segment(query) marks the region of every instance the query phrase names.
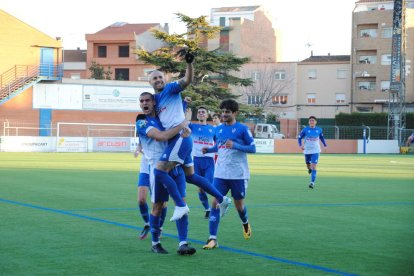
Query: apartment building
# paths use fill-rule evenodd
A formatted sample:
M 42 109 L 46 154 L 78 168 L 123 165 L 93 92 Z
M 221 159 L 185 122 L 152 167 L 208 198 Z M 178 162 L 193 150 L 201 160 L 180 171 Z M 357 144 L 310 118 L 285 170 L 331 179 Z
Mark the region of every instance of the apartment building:
M 76 79 L 83 79 L 87 78 L 86 57 L 86 55 L 87 51 L 79 48 L 75 49 L 77 50 L 64 50 L 64 54 L 63 52 L 64 58 L 64 73 L 63 77 L 65 78 Z
M 312 115 L 318 118 L 335 118 L 335 115 L 341 112 L 348 113 L 349 110 L 351 74 L 350 55 L 328 55 L 326 56 L 312 56 L 302 61 L 297 64 L 297 72 L 296 111 L 297 109 L 296 118 L 306 118 Z
M 163 42 L 155 38 L 150 30 L 157 29 L 168 33 L 168 25 L 166 24 L 163 26 L 157 23 L 139 24 L 130 24 L 123 22 L 117 22 L 93 34 L 86 34 L 87 46 L 87 51 L 86 68 L 90 68 L 92 61 L 103 67 L 105 71 L 111 71 L 111 79 L 117 80 L 136 81 L 143 81 L 147 80 L 147 73 L 156 67 L 148 65 L 137 59 L 137 56 L 131 52 L 137 48 L 142 48 L 150 52 L 163 46 Z M 88 70 L 87 74 L 88 78 L 92 75 Z
M 212 8 L 210 17 L 211 25 L 216 26 L 221 26 L 222 28 L 219 36 L 208 41 L 208 49 L 211 50 L 219 48 L 223 51 L 228 51 L 240 57 L 250 57 L 252 62 L 276 62 L 280 56 L 280 42 L 277 36 L 277 32 L 272 24 L 273 19 L 262 6 L 245 6 L 241 7 L 230 7 Z
M 393 15 L 394 1 L 384 0 L 361 0 L 356 2 L 355 8 L 353 12 L 352 23 L 352 43 L 351 64 L 352 70 L 350 108 L 350 112 L 388 112 L 391 59 L 393 24 Z M 405 17 L 405 30 L 403 30 L 403 34 L 405 41 L 407 47 L 401 51 L 405 54 L 406 69 L 405 82 L 406 104 L 408 112 L 414 112 L 414 76 L 413 72 L 414 52 L 414 1 L 410 0 L 406 0 L 403 8 Z

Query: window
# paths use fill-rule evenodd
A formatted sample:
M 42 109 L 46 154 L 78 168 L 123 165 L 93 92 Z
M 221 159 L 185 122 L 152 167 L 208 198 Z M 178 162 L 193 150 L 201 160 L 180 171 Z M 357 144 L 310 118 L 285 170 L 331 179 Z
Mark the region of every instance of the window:
M 115 80 L 129 80 L 129 69 L 127 68 L 116 68 L 115 71 Z
M 345 103 L 346 97 L 344 93 L 337 93 L 336 96 L 336 103 Z
M 365 38 L 376 38 L 377 36 L 377 29 L 363 29 L 361 30 L 360 31 L 360 37 Z
M 312 93 L 308 93 L 307 96 L 307 102 L 308 104 L 312 104 L 316 103 L 316 94 Z
M 382 39 L 383 38 L 391 38 L 392 36 L 392 27 L 386 27 L 388 28 L 383 28 L 381 32 Z
M 261 75 L 260 72 L 256 71 L 252 72 L 251 73 L 251 79 L 254 81 L 260 80 L 261 79 Z
M 381 81 L 381 91 L 383 92 L 387 92 L 390 88 L 390 81 Z
M 119 46 L 119 57 L 129 57 L 129 47 L 128 45 L 126 46 Z
M 337 79 L 346 79 L 347 77 L 347 70 L 345 69 L 338 69 L 337 72 Z
M 286 74 L 284 70 L 280 71 L 276 71 L 275 74 L 275 79 L 278 80 L 285 80 Z
M 288 96 L 286 95 L 277 95 L 272 97 L 272 104 L 283 104 L 281 105 L 287 104 L 288 98 Z
M 375 90 L 376 88 L 376 83 L 371 81 L 360 81 L 359 80 L 358 85 L 359 90 Z
M 361 55 L 359 58 L 359 63 L 364 64 L 364 63 L 367 64 L 376 64 L 377 58 L 376 56 L 370 55 Z
M 373 111 L 373 107 L 356 107 L 357 111 L 360 112 L 364 113 L 368 113 Z
M 308 72 L 308 79 L 316 79 L 317 77 L 317 70 L 315 69 L 309 69 Z
M 384 54 L 386 55 L 381 55 L 381 65 L 390 65 L 391 63 L 391 54 Z
M 263 102 L 262 98 L 259 96 L 248 96 L 248 104 L 251 105 L 255 105 L 262 104 Z
M 107 47 L 105 46 L 98 46 L 98 57 L 102 58 L 107 57 Z

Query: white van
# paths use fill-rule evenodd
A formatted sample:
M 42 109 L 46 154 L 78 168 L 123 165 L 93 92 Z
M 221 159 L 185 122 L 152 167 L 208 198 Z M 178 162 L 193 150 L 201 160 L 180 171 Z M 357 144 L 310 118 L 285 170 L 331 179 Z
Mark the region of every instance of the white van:
M 260 123 L 255 125 L 254 136 L 256 138 L 275 139 L 284 139 L 285 137 L 281 132 L 280 134 L 276 126 L 277 125 L 268 124 L 264 124 Z

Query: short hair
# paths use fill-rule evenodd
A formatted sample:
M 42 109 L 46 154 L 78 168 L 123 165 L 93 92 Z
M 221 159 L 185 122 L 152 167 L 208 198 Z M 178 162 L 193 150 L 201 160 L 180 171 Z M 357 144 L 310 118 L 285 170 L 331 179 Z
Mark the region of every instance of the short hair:
M 217 113 L 214 113 L 212 116 L 212 118 L 217 117 L 220 119 L 221 117 L 221 115 Z
M 207 111 L 207 108 L 204 106 L 200 106 L 196 109 L 198 110 L 203 109 Z
M 309 120 L 312 119 L 316 120 L 318 119 L 314 116 L 310 116 L 309 119 Z
M 139 120 L 145 120 L 146 119 L 146 115 L 141 113 L 142 114 L 138 114 L 136 118 L 136 122 Z
M 239 110 L 239 106 L 237 102 L 235 100 L 231 99 L 226 99 L 221 102 L 219 108 L 221 109 L 225 109 L 229 110 L 233 112 L 237 112 Z
M 145 96 L 146 95 L 150 95 L 152 100 L 155 100 L 155 98 L 153 94 L 149 92 L 142 92 L 139 97 Z

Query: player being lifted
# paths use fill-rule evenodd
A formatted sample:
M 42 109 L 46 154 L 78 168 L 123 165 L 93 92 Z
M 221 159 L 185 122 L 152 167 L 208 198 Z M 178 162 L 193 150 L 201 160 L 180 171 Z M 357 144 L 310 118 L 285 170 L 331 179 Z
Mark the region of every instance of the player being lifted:
M 192 149 L 192 140 L 190 137 L 186 138 L 177 135 L 170 140 L 167 147 L 156 166 L 154 173 L 156 182 L 161 183 L 167 187 L 168 191 L 176 204 L 173 215 L 170 220 L 173 221 L 178 219 L 189 212 L 189 209 L 185 202 L 180 198 L 176 185 L 172 179 L 167 173 L 179 164 L 184 164 L 184 168 L 187 182 L 194 184 L 213 196 L 219 201 L 220 213 L 223 216 L 227 210 L 230 203 L 231 199 L 220 194 L 207 179 L 194 173 L 194 167 L 192 163 L 191 153 Z M 193 77 L 193 67 L 194 55 L 189 52 L 185 54 L 186 68 L 185 76 L 177 81 L 165 84 L 164 76 L 162 72 L 156 70 L 151 73 L 149 83 L 155 89 L 156 112 L 163 126 L 166 130 L 170 129 L 180 124 L 185 121 L 185 113 L 184 115 L 181 93 L 192 81 Z
M 321 150 L 320 146 L 319 141 L 321 141 L 325 148 L 327 145 L 323 136 L 322 129 L 316 126 L 317 121 L 315 116 L 309 116 L 309 126 L 305 127 L 301 132 L 298 137 L 298 142 L 299 146 L 303 151 L 305 157 L 305 161 L 308 171 L 311 176 L 311 181 L 309 185 L 309 188 L 313 189 L 314 187 L 317 173 L 316 168 Z M 302 138 L 304 142 L 302 146 Z

